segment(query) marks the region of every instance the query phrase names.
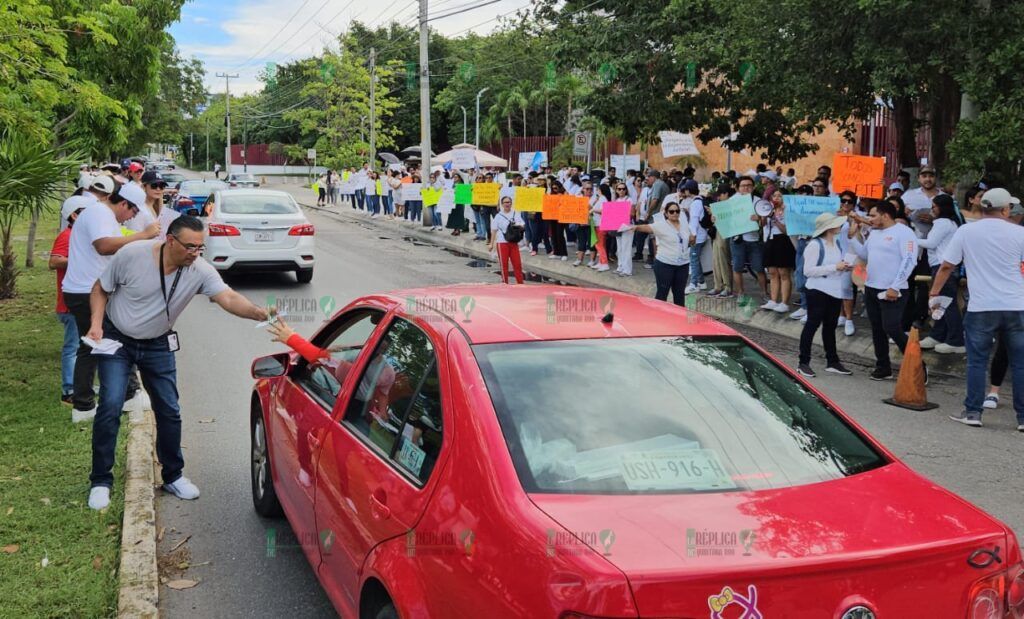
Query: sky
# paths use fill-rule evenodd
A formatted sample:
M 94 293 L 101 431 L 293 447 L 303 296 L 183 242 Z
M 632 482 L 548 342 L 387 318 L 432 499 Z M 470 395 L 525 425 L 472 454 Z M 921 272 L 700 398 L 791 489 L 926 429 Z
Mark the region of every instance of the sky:
M 226 80 L 214 77 L 218 73 L 238 74 L 240 78 L 231 80 L 231 93 L 250 93 L 259 91 L 263 84 L 256 78 L 269 61 L 280 64 L 317 54 L 354 20 L 372 27 L 394 21 L 413 24 L 418 13 L 418 0 L 279 0 L 190 0 L 182 9 L 181 20 L 170 27 L 181 55 L 186 58 L 193 56 L 203 61 L 207 72 L 206 83 L 210 93 L 223 93 Z M 431 27 L 448 36 L 457 36 L 463 32 L 487 33 L 495 28 L 500 14 L 513 14 L 518 9 L 530 5 L 530 0 L 500 0 L 493 4 L 431 22 Z M 484 0 L 430 0 L 429 13 L 437 16 Z

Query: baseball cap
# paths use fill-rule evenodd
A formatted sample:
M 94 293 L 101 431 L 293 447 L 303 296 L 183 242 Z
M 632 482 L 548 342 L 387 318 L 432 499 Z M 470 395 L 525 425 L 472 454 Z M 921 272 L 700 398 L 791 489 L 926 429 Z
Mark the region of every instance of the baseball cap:
M 146 185 L 161 185 L 166 188 L 167 184 L 160 173 L 154 170 L 151 170 L 144 173 L 141 178 L 141 184 Z
M 89 188 L 92 184 L 95 178 L 92 174 L 84 173 L 80 175 L 77 185 L 77 187 L 85 189 Z
M 139 185 L 132 184 L 128 184 L 123 186 L 118 190 L 118 194 L 134 206 L 140 209 L 144 206 L 146 199 L 146 195 L 144 191 Z
M 90 190 L 98 191 L 106 194 L 110 194 L 114 193 L 116 186 L 115 182 L 112 177 L 104 175 L 100 175 L 93 177 L 92 181 L 89 186 Z
M 898 182 L 894 182 L 889 185 L 888 190 L 895 190 L 904 191 L 904 188 L 902 184 Z
M 1000 188 L 987 190 L 982 197 L 981 202 L 983 209 L 999 209 L 1011 207 L 1019 201 L 1010 194 L 1006 189 Z
M 116 173 L 120 172 L 121 168 L 120 164 L 110 163 L 106 163 L 101 166 L 101 170 L 110 171 Z
M 681 188 L 686 191 L 690 193 L 699 193 L 699 186 L 696 180 L 692 179 L 688 179 L 682 184 Z
M 128 167 L 129 172 L 133 173 L 135 172 L 144 170 L 144 166 L 137 162 L 131 162 Z
M 923 165 L 919 170 L 919 175 L 929 173 L 933 175 L 937 173 L 935 167 L 931 165 Z

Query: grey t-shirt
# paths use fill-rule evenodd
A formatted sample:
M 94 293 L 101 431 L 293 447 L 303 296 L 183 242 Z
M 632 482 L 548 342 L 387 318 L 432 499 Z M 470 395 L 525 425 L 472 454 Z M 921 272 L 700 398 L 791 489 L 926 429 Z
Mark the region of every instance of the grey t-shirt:
M 100 285 L 110 296 L 106 310 L 107 316 L 117 329 L 127 336 L 137 339 L 151 339 L 159 337 L 171 329 L 174 322 L 198 292 L 210 297 L 228 289 L 216 269 L 200 257 L 190 267 L 182 268 L 180 279 L 169 304 L 170 320 L 169 322 L 159 277 L 158 255 L 154 258 L 154 247 L 161 243 L 157 239 L 128 244 L 117 252 L 99 278 Z M 165 286 L 169 296 L 176 274 L 165 275 Z

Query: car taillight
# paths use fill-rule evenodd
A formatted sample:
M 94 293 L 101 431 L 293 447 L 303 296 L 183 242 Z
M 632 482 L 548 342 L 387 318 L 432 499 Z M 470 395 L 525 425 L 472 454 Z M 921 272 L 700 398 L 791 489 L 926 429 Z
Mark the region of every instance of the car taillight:
M 178 199 L 177 205 L 182 206 L 194 206 L 194 201 L 187 197 L 182 197 Z
M 976 582 L 972 587 L 968 598 L 969 602 L 967 619 L 1003 619 L 1005 610 L 1004 606 L 1005 594 L 1005 571 L 1000 573 L 990 576 Z
M 240 236 L 240 230 L 234 226 L 226 224 L 210 223 L 208 226 L 208 235 L 212 237 L 215 236 Z
M 1009 570 L 1007 576 L 1007 592 L 1006 597 L 1007 605 L 1013 619 L 1020 619 L 1024 618 L 1024 564 L 1019 564 Z
M 303 224 L 294 226 L 290 229 L 288 235 L 291 236 L 311 236 L 315 234 L 315 227 L 311 224 Z

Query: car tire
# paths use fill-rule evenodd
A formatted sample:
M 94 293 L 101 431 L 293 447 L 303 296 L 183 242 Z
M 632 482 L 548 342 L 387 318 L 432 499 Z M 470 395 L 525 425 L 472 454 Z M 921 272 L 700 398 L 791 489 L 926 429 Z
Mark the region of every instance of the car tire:
M 386 600 L 381 607 L 379 607 L 374 615 L 372 615 L 374 619 L 399 619 L 399 615 L 396 608 L 391 600 Z
M 313 277 L 313 269 L 306 269 L 302 270 L 295 271 L 295 275 L 298 283 L 303 284 L 307 284 L 311 282 Z
M 274 488 L 269 448 L 266 437 L 265 424 L 260 408 L 256 408 L 253 412 L 251 420 L 251 439 L 250 462 L 252 497 L 255 510 L 260 516 L 268 518 L 280 517 L 283 513 Z

